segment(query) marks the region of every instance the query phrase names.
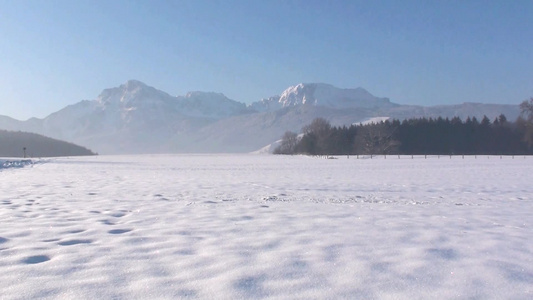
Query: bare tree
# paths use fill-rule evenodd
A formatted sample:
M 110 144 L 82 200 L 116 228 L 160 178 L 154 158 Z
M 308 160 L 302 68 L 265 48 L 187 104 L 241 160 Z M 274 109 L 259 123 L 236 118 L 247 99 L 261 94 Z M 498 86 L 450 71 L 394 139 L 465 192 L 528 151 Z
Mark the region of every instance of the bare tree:
M 327 154 L 329 145 L 328 146 L 332 128 L 331 124 L 326 119 L 322 118 L 315 118 L 312 123 L 303 127 L 302 130 L 303 134 L 309 139 L 314 141 L 311 146 L 312 149 L 307 149 L 309 153 L 322 155 L 323 154 Z
M 528 144 L 529 147 L 533 147 L 533 97 L 528 100 L 530 101 L 526 100 L 520 104 L 521 113 L 521 117 L 523 117 L 525 129 L 524 141 Z
M 286 131 L 283 136 L 281 142 L 281 143 L 274 151 L 275 154 L 293 154 L 295 153 L 295 149 L 298 142 L 298 135 L 295 133 L 290 131 Z
M 382 123 L 366 125 L 359 128 L 355 141 L 355 147 L 356 153 L 373 155 L 376 154 L 390 154 L 396 152 L 400 144 L 397 140 L 394 139 L 394 129 L 386 124 L 388 123 L 380 122 Z

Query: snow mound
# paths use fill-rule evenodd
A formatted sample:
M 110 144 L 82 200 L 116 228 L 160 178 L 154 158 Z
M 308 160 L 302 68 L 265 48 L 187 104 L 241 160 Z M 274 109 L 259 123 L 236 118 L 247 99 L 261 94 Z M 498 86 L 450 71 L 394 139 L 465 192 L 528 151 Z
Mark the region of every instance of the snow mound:
M 272 154 L 276 148 L 280 146 L 282 141 L 281 139 L 265 146 L 258 150 L 251 152 L 251 154 Z
M 373 117 L 351 124 L 354 125 L 363 125 L 376 124 L 386 121 L 390 119 L 390 117 Z

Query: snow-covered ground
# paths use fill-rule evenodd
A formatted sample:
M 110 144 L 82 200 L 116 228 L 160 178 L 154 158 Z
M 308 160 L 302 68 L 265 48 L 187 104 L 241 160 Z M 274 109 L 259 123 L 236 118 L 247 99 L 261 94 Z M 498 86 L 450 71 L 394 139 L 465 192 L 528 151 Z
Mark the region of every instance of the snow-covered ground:
M 228 299 L 270 298 L 277 299 L 533 299 L 533 157 L 490 157 L 392 158 L 359 159 L 351 158 L 325 159 L 300 156 L 240 155 L 161 155 L 157 156 L 109 156 L 53 159 L 29 167 L 0 170 L 0 299 L 60 298 L 65 299 L 173 299 L 179 298 Z
M 4 169 L 15 168 L 19 168 L 34 164 L 32 163 L 34 162 L 30 159 L 20 159 L 0 158 L 0 170 Z

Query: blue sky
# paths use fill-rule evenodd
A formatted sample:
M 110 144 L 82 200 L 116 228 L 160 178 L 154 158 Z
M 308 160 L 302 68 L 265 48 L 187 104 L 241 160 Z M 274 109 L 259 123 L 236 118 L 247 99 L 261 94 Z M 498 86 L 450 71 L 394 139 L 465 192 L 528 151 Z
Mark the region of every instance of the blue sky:
M 231 99 L 248 103 L 281 93 L 287 87 L 303 82 L 324 82 L 343 88 L 363 87 L 373 94 L 401 104 L 433 105 L 472 102 L 517 104 L 533 95 L 533 1 L 467 1 L 355 1 L 226 0 L 214 1 L 118 1 L 0 0 L 0 114 L 20 119 L 43 117 L 68 105 L 86 99 L 95 99 L 104 88 L 115 87 L 131 79 L 136 79 L 174 95 L 182 95 L 189 91 L 211 91 L 223 93 Z

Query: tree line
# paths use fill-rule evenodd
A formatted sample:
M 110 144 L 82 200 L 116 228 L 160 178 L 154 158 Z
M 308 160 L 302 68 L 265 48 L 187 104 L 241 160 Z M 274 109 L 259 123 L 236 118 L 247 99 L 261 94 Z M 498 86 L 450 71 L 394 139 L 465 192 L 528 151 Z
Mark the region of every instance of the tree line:
M 485 116 L 481 121 L 474 117 L 461 120 L 458 116 L 451 119 L 435 118 L 425 118 L 385 121 L 375 123 L 346 126 L 333 126 L 326 120 L 322 118 L 317 118 L 303 128 L 301 135 L 288 131 L 283 135 L 280 145 L 275 149 L 274 154 L 342 155 L 382 155 L 391 154 L 414 155 L 524 155 L 533 154 L 533 97 L 528 101 L 524 101 L 521 105 L 522 114 L 516 121 L 510 122 L 503 114 L 492 121 Z

